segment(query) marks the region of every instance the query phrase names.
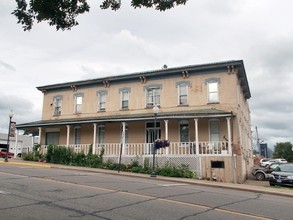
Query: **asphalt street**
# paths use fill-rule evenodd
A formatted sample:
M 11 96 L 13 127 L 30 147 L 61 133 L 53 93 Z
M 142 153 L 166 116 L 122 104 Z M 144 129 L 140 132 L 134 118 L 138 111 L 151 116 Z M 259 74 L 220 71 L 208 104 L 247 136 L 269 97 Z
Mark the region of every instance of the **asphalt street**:
M 112 171 L 79 167 L 71 167 L 49 164 L 17 162 L 11 161 L 7 163 L 0 163 L 0 199 L 1 219 L 26 219 L 44 219 L 56 220 L 73 219 L 140 220 L 190 220 L 194 219 L 203 220 L 209 219 L 230 220 L 238 219 L 249 220 L 259 219 L 263 220 L 292 219 L 291 207 L 293 202 L 291 197 L 267 193 L 266 189 L 271 187 L 256 186 L 245 184 L 231 184 L 176 178 L 163 178 L 158 176 L 154 178 L 144 175 Z M 258 190 L 252 192 L 253 188 Z

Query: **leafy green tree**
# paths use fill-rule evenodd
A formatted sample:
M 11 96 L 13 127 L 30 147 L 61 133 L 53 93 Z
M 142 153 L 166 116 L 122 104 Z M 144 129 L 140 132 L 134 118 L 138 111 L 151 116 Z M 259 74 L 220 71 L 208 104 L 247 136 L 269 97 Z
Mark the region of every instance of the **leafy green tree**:
M 90 7 L 86 0 L 15 0 L 17 4 L 16 9 L 11 13 L 16 16 L 18 20 L 18 23 L 21 23 L 24 31 L 31 30 L 33 25 L 34 21 L 40 22 L 44 21 L 48 21 L 50 26 L 55 26 L 57 30 L 69 30 L 73 27 L 79 24 L 75 18 L 79 15 L 90 11 Z M 188 0 L 131 0 L 131 5 L 134 9 L 142 7 L 149 8 L 155 7 L 156 10 L 163 11 L 173 8 L 176 5 L 185 5 Z M 121 8 L 121 0 L 103 0 L 100 6 L 101 9 L 110 9 L 115 11 Z
M 287 160 L 289 162 L 293 162 L 293 146 L 291 142 L 280 142 L 275 145 L 275 148 L 273 153 L 273 157 L 276 158 L 283 158 Z

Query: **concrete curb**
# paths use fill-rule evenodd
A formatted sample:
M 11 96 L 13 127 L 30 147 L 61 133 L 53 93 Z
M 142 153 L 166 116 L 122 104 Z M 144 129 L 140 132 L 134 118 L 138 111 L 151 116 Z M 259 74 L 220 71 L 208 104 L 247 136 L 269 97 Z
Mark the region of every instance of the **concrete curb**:
M 293 197 L 293 190 L 284 187 L 282 188 L 278 188 L 261 186 L 242 184 L 229 183 L 217 182 L 204 180 L 181 178 L 176 178 L 160 176 L 154 177 L 150 177 L 149 175 L 136 173 L 126 172 L 119 172 L 115 170 L 108 170 L 96 168 L 81 167 L 75 166 L 70 166 L 54 164 L 45 164 L 37 162 L 27 161 L 18 162 L 11 160 L 7 162 L 1 161 L 0 160 L 0 164 L 9 165 L 26 166 L 44 168 L 49 168 L 69 170 L 82 171 L 90 172 L 107 174 L 112 175 L 120 175 L 130 177 L 152 179 L 168 181 L 185 184 L 196 185 L 211 187 L 215 187 L 229 189 L 240 190 L 250 192 L 259 193 L 263 193 L 271 195 L 290 197 Z
M 51 165 L 40 164 L 34 163 L 27 163 L 19 162 L 15 162 L 7 161 L 9 162 L 0 161 L 0 164 L 12 165 L 27 166 L 33 167 L 46 168 L 51 168 Z

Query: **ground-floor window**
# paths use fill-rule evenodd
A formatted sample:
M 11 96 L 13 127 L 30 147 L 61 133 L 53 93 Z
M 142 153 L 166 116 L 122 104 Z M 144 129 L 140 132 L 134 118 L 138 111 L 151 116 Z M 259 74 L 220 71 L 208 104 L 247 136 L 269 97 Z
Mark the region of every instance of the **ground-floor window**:
M 74 130 L 74 144 L 81 144 L 81 128 L 79 127 L 75 127 Z
M 180 142 L 185 142 L 185 143 L 189 142 L 189 126 L 188 121 L 181 121 L 180 124 Z
M 46 132 L 46 145 L 59 145 L 59 139 L 60 133 L 58 132 Z
M 99 125 L 97 129 L 96 138 L 98 144 L 104 144 L 105 140 L 105 126 L 103 125 Z
M 220 139 L 220 124 L 219 120 L 215 119 L 209 121 L 209 135 L 210 141 L 219 141 Z

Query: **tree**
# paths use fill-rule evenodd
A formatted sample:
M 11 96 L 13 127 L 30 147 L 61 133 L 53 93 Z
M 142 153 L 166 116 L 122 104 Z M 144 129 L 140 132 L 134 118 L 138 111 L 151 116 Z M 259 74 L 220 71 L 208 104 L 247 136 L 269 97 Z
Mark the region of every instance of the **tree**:
M 57 30 L 69 30 L 73 27 L 79 24 L 75 18 L 79 15 L 90 11 L 90 7 L 86 0 L 15 0 L 17 4 L 16 9 L 11 13 L 16 16 L 19 24 L 20 22 L 24 31 L 31 30 L 35 21 L 40 22 L 44 21 L 48 21 L 50 26 L 56 26 Z M 141 7 L 150 8 L 155 7 L 156 10 L 163 11 L 173 8 L 176 5 L 185 5 L 188 0 L 131 0 L 131 6 L 136 9 Z M 100 6 L 101 9 L 110 9 L 115 11 L 121 8 L 121 0 L 103 0 Z
M 289 162 L 293 162 L 293 146 L 291 142 L 285 142 L 281 143 L 277 143 L 275 146 L 275 147 L 273 155 L 274 158 L 283 158 L 287 160 Z

